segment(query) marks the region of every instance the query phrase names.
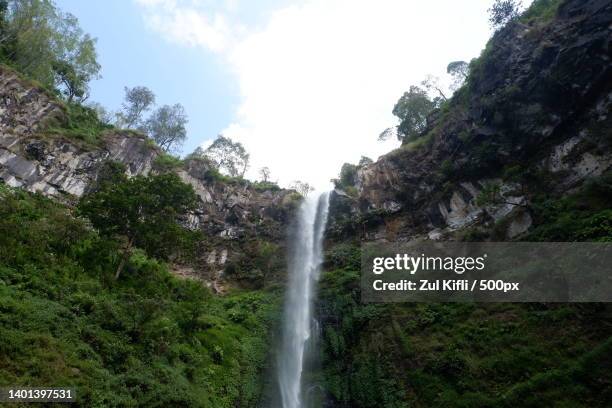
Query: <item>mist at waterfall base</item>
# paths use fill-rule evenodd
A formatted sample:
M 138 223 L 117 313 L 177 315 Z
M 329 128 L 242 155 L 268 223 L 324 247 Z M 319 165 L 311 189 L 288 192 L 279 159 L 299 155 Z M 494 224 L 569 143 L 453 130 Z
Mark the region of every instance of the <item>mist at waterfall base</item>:
M 289 257 L 288 285 L 284 307 L 281 345 L 277 363 L 277 378 L 281 408 L 308 408 L 312 402 L 312 392 L 321 387 L 317 384 L 308 384 L 304 375 L 308 365 L 313 359 L 317 341 L 318 325 L 312 313 L 314 295 L 323 259 L 323 242 L 328 210 L 329 193 L 313 194 L 305 198 L 301 204 L 294 224 Z

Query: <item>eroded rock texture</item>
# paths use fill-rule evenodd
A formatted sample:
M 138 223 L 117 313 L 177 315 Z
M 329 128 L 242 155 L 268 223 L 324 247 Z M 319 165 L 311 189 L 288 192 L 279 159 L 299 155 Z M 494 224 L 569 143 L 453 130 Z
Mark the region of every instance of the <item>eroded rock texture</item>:
M 366 239 L 409 239 L 417 237 L 443 239 L 462 229 L 482 225 L 504 224 L 503 238 L 515 238 L 528 231 L 531 224 L 529 205 L 536 186 L 530 179 L 549 180 L 546 187 L 556 193 L 565 193 L 579 187 L 586 179 L 603 174 L 612 164 L 611 144 L 612 66 L 612 3 L 604 0 L 572 0 L 563 3 L 553 23 L 541 22 L 534 24 L 512 23 L 494 35 L 478 63 L 473 65 L 470 80 L 455 96 L 446 110 L 433 115 L 423 136 L 427 141 L 424 146 L 413 148 L 407 144 L 359 170 L 356 185 L 359 196 L 353 199 L 340 192 L 333 194 L 331 232 L 340 235 L 360 231 Z M 496 198 L 480 205 L 476 201 L 493 186 Z
M 60 127 L 67 119 L 66 107 L 52 95 L 23 79 L 9 69 L 0 66 L 0 180 L 9 185 L 40 193 L 70 203 L 74 202 L 92 187 L 104 162 L 110 160 L 124 163 L 128 176 L 145 175 L 159 171 L 155 160 L 163 153 L 147 140 L 146 136 L 132 131 L 109 130 L 101 135 L 95 146 L 48 130 L 51 126 Z M 192 185 L 199 199 L 198 209 L 194 213 L 185 215 L 185 226 L 192 229 L 202 229 L 206 238 L 202 245 L 201 261 L 193 274 L 213 280 L 223 275 L 226 264 L 249 256 L 248 243 L 257 240 L 279 243 L 283 241 L 288 213 L 293 208 L 291 192 L 280 189 L 260 191 L 250 183 L 217 181 L 206 164 L 193 160 L 174 170 L 187 183 Z

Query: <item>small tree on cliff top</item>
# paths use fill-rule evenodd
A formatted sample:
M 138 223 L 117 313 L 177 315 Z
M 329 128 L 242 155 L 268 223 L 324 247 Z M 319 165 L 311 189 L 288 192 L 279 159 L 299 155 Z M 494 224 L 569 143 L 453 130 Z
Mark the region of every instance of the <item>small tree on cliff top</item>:
M 437 106 L 440 101 L 430 99 L 426 90 L 417 86 L 411 86 L 408 92 L 405 92 L 395 105 L 392 113 L 400 120 L 400 124 L 395 128 L 390 128 L 386 130 L 379 136 L 379 140 L 385 140 L 395 134 L 400 141 L 410 141 L 416 139 L 426 127 L 427 123 L 427 117 Z
M 179 103 L 174 105 L 165 105 L 157 109 L 144 123 L 143 129 L 165 152 L 174 151 L 182 145 L 187 136 L 186 125 L 188 121 L 184 107 Z
M 315 190 L 309 183 L 298 180 L 294 181 L 290 188 L 294 190 L 304 197 L 305 197 L 311 192 Z
M 493 4 L 489 9 L 489 23 L 493 29 L 498 29 L 502 27 L 519 16 L 522 3 L 520 0 L 495 0 Z
M 142 119 L 143 114 L 151 109 L 155 104 L 155 95 L 149 88 L 142 86 L 138 86 L 132 88 L 124 87 L 125 93 L 124 101 L 122 104 L 122 110 L 118 114 L 117 127 L 131 128 L 134 129 L 141 125 L 143 118 Z
M 218 170 L 232 177 L 243 177 L 249 166 L 249 162 L 250 156 L 244 147 L 240 142 L 235 142 L 228 138 L 220 134 L 214 141 L 203 153 L 205 157 L 207 157 L 214 163 Z
M 178 224 L 178 217 L 195 208 L 196 197 L 192 187 L 182 182 L 176 174 L 168 173 L 149 177 L 137 176 L 129 179 L 123 174 L 112 172 L 98 186 L 98 190 L 86 195 L 81 199 L 78 207 L 79 213 L 89 218 L 94 227 L 104 236 L 114 239 L 118 238 L 124 241 L 123 254 L 116 270 L 115 279 L 118 279 L 135 246 L 141 248 L 150 256 L 166 258 L 180 245 L 188 232 Z

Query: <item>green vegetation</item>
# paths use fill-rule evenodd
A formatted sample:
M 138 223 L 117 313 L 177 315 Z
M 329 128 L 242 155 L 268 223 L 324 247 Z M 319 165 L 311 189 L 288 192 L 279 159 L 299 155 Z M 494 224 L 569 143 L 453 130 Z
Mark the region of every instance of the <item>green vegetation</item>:
M 119 278 L 125 263 L 131 257 L 134 246 L 143 249 L 150 256 L 166 259 L 180 248 L 185 247 L 189 241 L 193 241 L 192 235 L 178 223 L 179 217 L 195 209 L 196 197 L 192 187 L 180 181 L 179 177 L 173 173 L 166 173 L 149 177 L 137 176 L 128 179 L 123 168 L 115 166 L 98 185 L 96 190 L 82 197 L 78 207 L 79 213 L 87 217 L 103 236 L 123 242 L 123 255 L 116 270 L 115 279 Z
M 448 100 L 436 77 L 429 76 L 417 86 L 411 86 L 408 92 L 404 93 L 394 107 L 393 113 L 400 121 L 399 126 L 388 128 L 380 134 L 379 140 L 385 140 L 395 135 L 402 143 L 401 151 L 413 151 L 428 146 L 438 134 L 438 130 L 444 126 L 446 119 L 463 111 L 469 103 L 470 97 L 474 92 L 474 87 L 491 73 L 498 70 L 493 40 L 496 38 L 497 32 L 489 41 L 479 57 L 468 63 L 464 61 L 453 61 L 448 64 L 447 71 L 451 79 L 450 90 L 455 92 Z M 495 0 L 489 11 L 491 25 L 499 31 L 511 21 L 517 21 L 539 28 L 545 26 L 556 14 L 562 0 L 536 0 L 524 12 L 520 13 L 520 0 Z M 482 146 L 476 146 L 476 163 L 470 163 L 471 169 L 464 169 L 462 173 L 477 172 L 494 162 L 495 152 L 493 144 L 485 142 Z M 508 98 L 517 90 L 510 86 L 498 93 L 502 96 L 495 99 L 490 98 L 489 105 L 497 110 L 495 119 L 504 120 L 499 111 L 504 109 L 508 111 L 519 110 L 522 106 L 504 106 L 504 97 Z M 462 130 L 458 136 L 465 145 L 470 145 L 472 135 L 466 130 Z M 483 101 L 486 107 L 487 101 Z
M 603 304 L 362 304 L 360 300 L 359 277 L 359 246 L 345 243 L 329 249 L 326 258 L 330 261 L 320 283 L 318 306 L 325 318 L 322 324 L 322 374 L 324 386 L 335 405 L 343 407 L 400 407 L 423 406 L 464 407 L 538 407 L 543 406 L 606 407 L 612 396 L 612 383 L 605 379 L 612 366 L 612 326 L 609 319 L 612 309 Z
M 526 24 L 531 24 L 535 22 L 545 23 L 551 20 L 555 16 L 558 9 L 562 2 L 562 0 L 535 0 L 531 5 L 520 17 L 520 21 Z
M 175 170 L 183 166 L 184 162 L 179 158 L 165 152 L 156 157 L 154 161 L 154 165 L 157 170 L 163 173 L 164 172 Z
M 249 166 L 249 161 L 250 157 L 243 145 L 239 142 L 235 142 L 220 134 L 207 149 L 203 149 L 199 147 L 190 155 L 196 157 L 203 157 L 209 160 L 217 170 L 234 178 L 238 177 L 242 178 Z
M 263 192 L 264 191 L 280 191 L 281 189 L 278 184 L 274 182 L 257 181 L 252 184 L 252 185 L 255 190 Z
M 114 128 L 112 125 L 106 124 L 100 121 L 95 110 L 89 107 L 74 103 L 65 105 L 66 119 L 64 123 L 52 123 L 45 131 L 46 133 L 58 135 L 81 140 L 87 144 L 92 145 L 98 144 L 104 131 Z
M 98 107 L 98 115 L 103 122 L 113 123 L 117 128 L 135 129 L 149 136 L 151 140 L 165 152 L 175 152 L 184 142 L 187 136 L 186 126 L 188 119 L 184 107 L 179 103 L 172 105 L 163 105 L 156 109 L 145 119 L 144 114 L 154 108 L 156 98 L 154 93 L 149 88 L 142 86 L 137 86 L 132 88 L 124 87 L 125 94 L 123 102 L 119 111 L 112 114 L 102 107 Z
M 524 240 L 531 241 L 589 241 L 612 242 L 612 211 L 609 206 L 612 201 L 612 173 L 609 172 L 601 177 L 590 181 L 578 192 L 562 198 L 553 198 L 542 196 L 537 196 L 533 203 L 534 221 L 534 228 Z
M 74 217 L 69 209 L 43 197 L 0 185 L 0 380 L 1 384 L 63 386 L 77 387 L 78 406 L 100 407 L 150 406 L 255 407 L 262 388 L 262 372 L 266 364 L 270 329 L 278 317 L 280 293 L 265 291 L 232 293 L 224 297 L 214 296 L 201 283 L 174 278 L 163 263 L 149 257 L 140 249 L 133 250 L 121 279 L 116 282 L 112 276 L 121 257 L 120 244 L 91 230 L 84 221 Z
M 358 243 L 344 242 L 333 246 L 326 253 L 326 271 L 321 278 L 318 307 L 322 316 L 322 379 L 331 399 L 342 407 L 397 407 L 424 406 L 465 407 L 516 406 L 536 407 L 543 406 L 606 407 L 612 397 L 612 383 L 601 380 L 612 367 L 612 308 L 603 304 L 361 304 L 359 283 L 360 253 Z M 608 208 L 612 198 L 612 174 L 608 173 L 588 182 L 578 191 L 560 198 L 544 190 L 530 205 L 535 227 L 523 240 L 529 241 L 612 241 L 612 211 Z M 490 231 L 479 228 L 464 231 L 460 238 L 465 241 L 481 241 L 495 236 L 497 226 Z M 534 181 L 534 174 L 512 165 L 504 172 L 509 178 Z M 491 184 L 482 191 L 481 204 L 499 200 L 499 185 Z
M 344 163 L 341 168 L 341 170 L 338 178 L 333 180 L 335 187 L 344 190 L 354 188 L 356 181 L 357 172 L 360 166 L 349 163 Z
M 0 0 L 0 63 L 7 65 L 55 97 L 61 97 L 65 104 L 66 120 L 52 125 L 46 132 L 78 139 L 92 145 L 98 144 L 102 131 L 117 126 L 144 132 L 165 151 L 173 151 L 182 144 L 186 137 L 187 116 L 182 105 L 164 105 L 155 110 L 146 121 L 142 117 L 143 113 L 151 109 L 155 101 L 155 95 L 146 87 L 126 88 L 125 101 L 120 112 L 111 113 L 99 104 L 93 103 L 88 106 L 82 105 L 89 95 L 89 82 L 99 77 L 100 66 L 97 61 L 96 40 L 82 30 L 76 17 L 58 9 L 51 0 Z
M 499 29 L 517 18 L 520 14 L 521 0 L 495 0 L 493 4 L 489 9 L 489 21 L 492 28 Z
M 0 7 L 0 61 L 16 69 L 59 95 L 63 95 L 68 103 L 85 99 L 88 93 L 88 84 L 91 79 L 97 78 L 100 67 L 97 61 L 95 46 L 95 40 L 83 32 L 74 16 L 57 9 L 51 0 L 2 0 Z
M 399 140 L 405 143 L 415 140 L 421 136 L 427 127 L 427 118 L 441 103 L 444 98 L 430 98 L 427 91 L 432 88 L 439 91 L 438 87 L 432 83 L 431 79 L 422 82 L 424 88 L 417 86 L 411 86 L 409 90 L 402 95 L 396 104 L 393 109 L 393 115 L 399 119 L 400 123 L 397 127 L 388 129 L 381 133 L 378 140 L 385 140 L 393 134 L 395 134 Z
M 188 121 L 184 107 L 178 103 L 173 105 L 164 105 L 155 110 L 146 121 L 141 129 L 148 134 L 150 138 L 154 140 L 161 149 L 166 152 L 174 151 L 183 144 L 187 136 L 186 125 Z

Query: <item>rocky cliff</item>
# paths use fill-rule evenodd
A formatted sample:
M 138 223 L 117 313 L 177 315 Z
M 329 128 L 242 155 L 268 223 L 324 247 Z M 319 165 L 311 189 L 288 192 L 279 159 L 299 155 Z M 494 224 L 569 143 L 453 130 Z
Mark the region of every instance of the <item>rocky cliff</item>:
M 129 130 L 108 129 L 101 133 L 94 144 L 62 133 L 62 126 L 69 120 L 66 106 L 46 91 L 24 79 L 8 68 L 0 66 L 0 180 L 9 185 L 44 194 L 66 202 L 73 202 L 93 185 L 104 162 L 110 160 L 125 164 L 128 175 L 132 176 L 161 171 L 158 160 L 164 154 L 143 135 Z M 275 189 L 261 189 L 248 182 L 217 180 L 207 164 L 195 160 L 186 162 L 172 169 L 187 183 L 192 185 L 199 199 L 198 210 L 186 217 L 185 223 L 188 228 L 202 230 L 207 238 L 201 254 L 202 261 L 197 268 L 181 269 L 182 273 L 201 276 L 210 281 L 222 275 L 227 261 L 243 256 L 245 242 L 256 239 L 279 243 L 284 238 L 284 223 L 295 196 L 289 190 Z
M 607 304 L 429 303 L 364 303 L 361 294 L 361 243 L 365 241 L 400 241 L 418 239 L 476 241 L 610 241 L 612 237 L 612 147 L 611 128 L 612 78 L 611 65 L 612 3 L 608 0 L 535 0 L 528 12 L 495 33 L 480 58 L 471 63 L 467 82 L 452 98 L 428 118 L 428 127 L 417 139 L 367 165 L 357 167 L 357 175 L 339 179 L 344 191 L 337 189 L 331 197 L 325 270 L 321 277 L 316 307 L 321 343 L 321 369 L 310 378 L 321 378 L 325 407 L 471 407 L 610 406 L 611 384 L 604 379 L 612 361 L 612 313 Z
M 512 22 L 495 34 L 478 60 L 473 61 L 467 82 L 441 110 L 431 115 L 428 126 L 418 143 L 408 143 L 358 171 L 356 185 L 358 197 L 352 198 L 338 190 L 333 198 L 331 231 L 339 235 L 360 231 L 368 239 L 404 240 L 419 237 L 434 239 L 452 238 L 460 230 L 503 226 L 496 239 L 515 239 L 529 230 L 533 222 L 530 207 L 533 197 L 544 192 L 558 195 L 576 189 L 587 179 L 604 174 L 612 164 L 611 128 L 612 80 L 612 4 L 605 0 L 571 0 L 562 2 L 553 18 L 523 19 Z

